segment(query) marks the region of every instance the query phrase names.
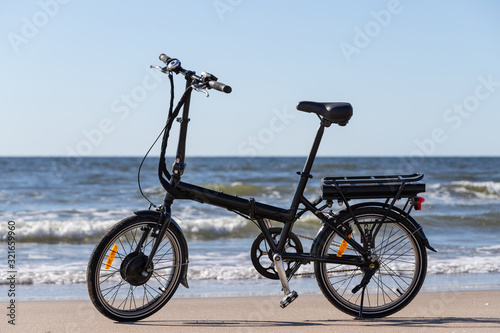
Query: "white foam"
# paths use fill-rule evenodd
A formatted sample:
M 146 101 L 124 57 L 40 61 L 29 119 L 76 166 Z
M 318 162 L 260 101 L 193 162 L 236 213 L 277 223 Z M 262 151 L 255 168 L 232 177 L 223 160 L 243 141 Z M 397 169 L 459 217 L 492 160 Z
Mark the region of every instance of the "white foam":
M 490 254 L 491 253 L 500 253 L 500 245 L 491 245 L 493 246 L 479 247 L 475 250 L 482 253 Z
M 23 272 L 18 274 L 16 277 L 16 284 L 20 285 L 33 284 L 71 284 L 86 283 L 86 270 L 73 271 L 63 270 L 61 271 Z M 0 277 L 1 280 L 0 285 L 10 283 L 7 279 L 8 276 L 6 274 L 2 274 Z
M 458 192 L 471 193 L 475 195 L 481 199 L 500 199 L 500 183 L 491 181 L 485 182 L 458 181 L 456 181 L 451 183 L 452 186 L 456 186 Z
M 197 218 L 177 219 L 177 221 L 181 227 L 185 232 L 220 235 L 233 233 L 247 226 L 248 221 L 241 217 L 237 216 L 231 217 L 203 218 Z
M 47 220 L 25 222 L 23 221 L 16 221 L 16 240 L 23 240 L 28 239 L 33 241 L 66 240 L 82 240 L 88 238 L 101 236 L 116 222 L 115 220 L 107 221 L 70 220 L 66 221 Z M 0 236 L 2 240 L 7 240 L 7 234 L 5 233 Z M 1 227 L 3 230 L 7 230 L 4 222 Z
M 456 258 L 444 259 L 436 259 L 432 257 L 429 258 L 428 267 L 428 274 L 465 274 L 488 273 L 500 272 L 500 256 L 461 256 Z
M 57 258 L 53 257 L 42 255 L 32 254 L 28 254 L 26 260 L 52 260 Z
M 215 258 L 211 253 L 204 255 L 195 255 L 190 258 L 188 280 L 222 280 L 226 281 L 263 279 L 250 262 L 247 253 L 241 253 L 225 261 L 221 258 Z M 77 261 L 69 264 L 59 264 L 25 265 L 19 268 L 16 283 L 21 284 L 71 284 L 86 283 L 86 262 Z M 494 257 L 482 257 L 465 256 L 457 258 L 443 259 L 429 258 L 427 275 L 437 274 L 441 275 L 458 274 L 469 274 L 500 273 L 500 256 Z M 314 265 L 303 265 L 297 273 L 313 273 Z M 8 283 L 6 272 L 0 272 L 0 286 Z M 405 267 L 390 266 L 396 271 Z
M 448 204 L 472 205 L 485 204 L 491 204 L 492 201 L 500 201 L 500 183 L 491 181 L 485 182 L 475 182 L 462 180 L 446 183 L 428 184 L 426 194 L 432 201 L 441 202 Z

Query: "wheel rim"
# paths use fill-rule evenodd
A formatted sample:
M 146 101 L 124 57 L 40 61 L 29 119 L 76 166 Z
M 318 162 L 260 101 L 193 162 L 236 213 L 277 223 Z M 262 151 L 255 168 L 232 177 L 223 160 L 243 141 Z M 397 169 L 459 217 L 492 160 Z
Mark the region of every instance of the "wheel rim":
M 142 276 L 141 272 L 147 260 L 147 256 L 150 252 L 156 238 L 152 237 L 150 231 L 139 252 L 136 251 L 138 243 L 144 230 L 151 231 L 157 222 L 144 222 L 125 229 L 114 237 L 106 246 L 107 250 L 102 252 L 95 275 L 97 295 L 102 305 L 119 317 L 137 317 L 153 311 L 159 306 L 175 291 L 176 281 L 178 281 L 181 269 L 179 245 L 174 237 L 167 231 L 153 259 L 153 271 L 148 273 L 146 277 Z M 114 244 L 118 245 L 117 253 L 110 267 L 106 269 L 106 263 Z
M 365 290 L 363 308 L 364 313 L 377 313 L 387 311 L 404 302 L 411 295 L 417 284 L 418 277 L 421 273 L 420 249 L 411 233 L 400 223 L 393 223 L 389 222 L 383 224 L 374 241 L 373 253 L 379 266 Z M 364 274 L 361 268 L 351 266 L 323 263 L 321 268 L 325 274 L 322 274 L 326 286 L 333 297 L 344 306 L 355 312 L 359 311 L 361 300 L 361 291 L 353 294 L 352 289 L 360 283 Z M 342 239 L 337 233 L 333 233 L 323 249 L 323 254 L 336 255 Z M 371 214 L 357 216 L 358 221 L 363 228 L 370 228 L 376 220 L 381 220 L 381 215 Z M 360 234 L 352 220 L 348 222 L 353 230 L 352 238 L 360 243 Z M 343 255 L 361 255 L 349 245 Z M 388 221 L 393 220 L 387 216 Z

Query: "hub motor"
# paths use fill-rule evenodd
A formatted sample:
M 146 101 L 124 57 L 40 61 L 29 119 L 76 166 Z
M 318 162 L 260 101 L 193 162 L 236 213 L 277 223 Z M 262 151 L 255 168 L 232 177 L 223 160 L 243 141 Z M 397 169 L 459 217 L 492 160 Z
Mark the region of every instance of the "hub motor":
M 126 256 L 122 263 L 120 267 L 120 273 L 123 279 L 132 285 L 137 286 L 142 285 L 148 281 L 152 275 L 153 271 L 148 272 L 146 276 L 142 275 L 146 262 L 147 264 L 148 257 L 141 252 L 133 252 Z

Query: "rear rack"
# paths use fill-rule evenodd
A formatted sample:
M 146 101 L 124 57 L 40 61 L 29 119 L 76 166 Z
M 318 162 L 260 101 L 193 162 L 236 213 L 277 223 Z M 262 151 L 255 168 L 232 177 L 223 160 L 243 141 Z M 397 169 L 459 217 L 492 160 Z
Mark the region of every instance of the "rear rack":
M 417 181 L 423 180 L 424 174 L 415 173 L 408 175 L 393 175 L 371 176 L 330 177 L 326 177 L 321 180 L 322 196 L 323 200 L 340 200 L 344 201 L 352 199 L 358 199 L 393 198 L 395 199 L 415 197 L 418 193 L 425 192 L 425 184 Z

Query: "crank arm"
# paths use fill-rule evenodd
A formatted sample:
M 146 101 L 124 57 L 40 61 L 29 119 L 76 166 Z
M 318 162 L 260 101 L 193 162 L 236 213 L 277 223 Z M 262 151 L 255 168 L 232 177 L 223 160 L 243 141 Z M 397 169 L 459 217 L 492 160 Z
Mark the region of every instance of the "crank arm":
M 298 295 L 296 291 L 290 291 L 288 281 L 284 267 L 281 255 L 275 254 L 273 257 L 274 266 L 278 274 L 283 290 L 285 296 L 280 303 L 280 308 L 284 308 L 296 299 Z
M 278 274 L 285 296 L 290 293 L 290 290 L 287 277 L 284 269 L 283 264 L 282 257 L 278 254 L 273 255 L 274 266 Z

